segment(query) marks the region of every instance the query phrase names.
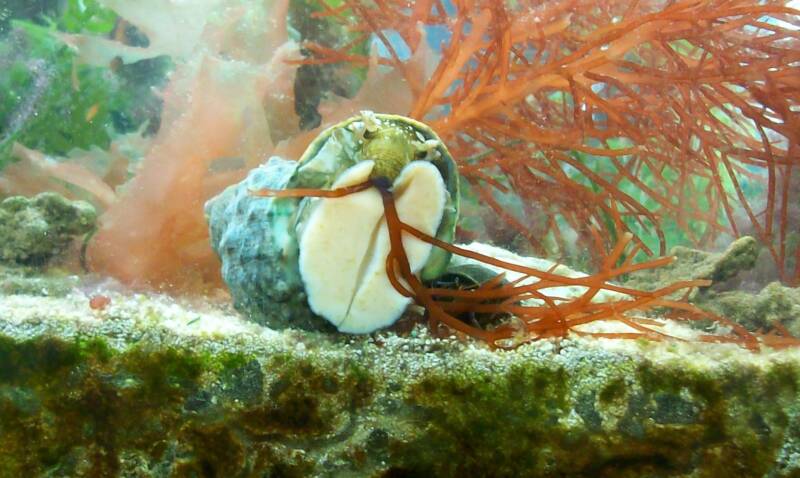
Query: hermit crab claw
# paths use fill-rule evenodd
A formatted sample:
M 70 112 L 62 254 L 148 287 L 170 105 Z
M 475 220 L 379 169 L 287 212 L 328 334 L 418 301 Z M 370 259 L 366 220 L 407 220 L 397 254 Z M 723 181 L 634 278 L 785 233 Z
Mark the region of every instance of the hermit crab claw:
M 411 300 L 397 292 L 390 282 L 386 269 L 386 261 L 390 251 L 390 240 L 380 192 L 373 188 L 338 198 L 308 200 L 316 203 L 299 233 L 299 268 L 311 309 L 337 327 L 339 331 L 350 333 L 366 333 L 388 326 L 398 319 Z M 412 161 L 405 166 L 391 185 L 399 217 L 404 222 L 430 235 L 435 235 L 444 215 L 447 198 L 446 186 L 438 169 L 428 161 Z M 412 273 L 418 273 L 427 262 L 432 246 L 404 233 L 403 243 Z M 374 161 L 366 160 L 358 163 L 343 172 L 334 183 L 333 189 L 367 182 L 375 166 Z

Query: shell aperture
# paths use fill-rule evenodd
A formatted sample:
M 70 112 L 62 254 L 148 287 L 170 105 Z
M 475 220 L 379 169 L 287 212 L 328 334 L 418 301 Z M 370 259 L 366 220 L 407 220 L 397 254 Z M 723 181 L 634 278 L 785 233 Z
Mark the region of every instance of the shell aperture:
M 299 239 L 300 250 L 299 265 L 311 309 L 334 325 L 342 332 L 355 333 L 366 333 L 389 325 L 399 318 L 411 300 L 398 293 L 390 283 L 386 270 L 386 261 L 390 248 L 387 225 L 380 195 L 374 188 L 343 197 L 332 199 L 313 199 L 317 202 L 305 223 Z M 411 161 L 401 170 L 392 187 L 401 221 L 434 236 L 443 218 L 447 198 L 445 183 L 438 169 L 428 161 Z M 404 233 L 403 242 L 412 272 L 417 273 L 425 264 L 431 252 L 432 246 Z M 334 184 L 335 188 L 353 185 L 367 180 L 374 169 L 374 161 L 362 161 L 343 172 Z

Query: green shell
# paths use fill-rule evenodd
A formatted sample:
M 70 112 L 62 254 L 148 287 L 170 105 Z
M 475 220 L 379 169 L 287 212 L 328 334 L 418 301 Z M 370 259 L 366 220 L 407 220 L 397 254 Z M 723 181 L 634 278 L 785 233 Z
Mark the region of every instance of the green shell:
M 312 142 L 299 160 L 295 173 L 288 181 L 287 188 L 330 188 L 340 174 L 360 161 L 374 160 L 376 164 L 372 176 L 385 176 L 392 181 L 407 163 L 416 160 L 428 160 L 441 172 L 448 194 L 444 215 L 435 237 L 450 244 L 454 240 L 460 205 L 459 178 L 456 164 L 445 145 L 432 129 L 420 122 L 402 116 L 365 112 L 326 129 Z M 435 246 L 421 273 L 422 280 L 434 280 L 445 271 L 450 259 L 450 253 Z M 300 206 L 300 218 L 304 217 L 309 201 L 304 199 Z

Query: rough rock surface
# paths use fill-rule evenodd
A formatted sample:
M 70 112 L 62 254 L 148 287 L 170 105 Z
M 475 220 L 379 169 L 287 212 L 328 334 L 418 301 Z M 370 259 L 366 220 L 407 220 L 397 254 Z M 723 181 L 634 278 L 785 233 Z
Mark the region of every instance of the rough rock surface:
M 717 294 L 711 294 L 700 296 L 695 300 L 700 306 L 736 321 L 751 330 L 770 330 L 777 323 L 781 323 L 794 337 L 800 337 L 800 287 L 787 287 L 778 282 L 772 282 L 756 294 L 742 291 L 728 291 Z
M 91 310 L 88 296 L 76 291 L 62 297 L 0 296 L 0 476 L 248 477 L 301 476 L 442 476 L 787 477 L 800 475 L 800 351 L 750 353 L 733 345 L 576 339 L 529 344 L 511 352 L 493 352 L 478 344 L 431 338 L 420 326 L 402 338 L 392 331 L 359 337 L 291 330 L 278 332 L 241 319 L 227 307 L 205 302 L 177 303 L 167 297 L 106 293 L 112 302 L 101 310 Z
M 755 264 L 759 253 L 757 241 L 753 237 L 746 236 L 732 242 L 724 251 L 718 253 L 699 250 L 681 246 L 674 247 L 669 253 L 677 259 L 672 264 L 662 267 L 641 271 L 631 275 L 626 285 L 647 290 L 654 290 L 665 286 L 678 280 L 697 279 L 703 279 L 712 281 L 712 289 L 716 288 L 721 284 L 752 268 Z
M 731 243 L 727 249 L 719 254 L 677 246 L 671 252 L 677 260 L 668 266 L 632 274 L 625 285 L 646 290 L 654 290 L 673 282 L 689 278 L 712 280 L 711 286 L 696 289 L 688 299 L 695 305 L 740 323 L 750 331 L 769 330 L 778 322 L 795 336 L 800 336 L 800 288 L 785 286 L 778 282 L 769 283 L 757 292 L 746 290 L 740 282 L 739 277 L 755 266 L 759 253 L 758 242 L 751 237 L 743 237 Z
M 0 202 L 0 262 L 23 265 L 37 266 L 42 265 L 65 250 L 75 237 L 89 233 L 95 226 L 97 216 L 95 210 L 90 204 L 83 201 L 70 201 L 55 193 L 46 192 L 29 199 L 22 196 L 9 197 Z

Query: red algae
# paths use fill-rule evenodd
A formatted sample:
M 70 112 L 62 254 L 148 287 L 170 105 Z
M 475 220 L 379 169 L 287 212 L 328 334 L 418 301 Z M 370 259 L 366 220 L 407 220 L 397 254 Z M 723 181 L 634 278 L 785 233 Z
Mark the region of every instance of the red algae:
M 437 0 L 387 0 L 371 3 L 350 1 L 319 14 L 337 19 L 357 31 L 372 33 L 388 53 L 380 62 L 405 79 L 414 99 L 407 115 L 427 122 L 447 142 L 463 174 L 478 195 L 506 224 L 527 239 L 533 252 L 546 255 L 545 238 L 556 243 L 559 255 L 572 250 L 565 237 L 570 230 L 578 236 L 578 248 L 592 250 L 596 265 L 623 234 L 629 232 L 642 252 L 663 256 L 668 247 L 667 229 L 677 227 L 692 243 L 708 249 L 718 238 L 754 235 L 762 241 L 784 282 L 800 284 L 800 250 L 791 240 L 791 203 L 796 202 L 800 139 L 800 13 L 779 1 L 698 1 L 578 0 L 499 2 L 488 0 L 457 0 L 449 8 Z M 427 76 L 401 59 L 394 46 L 402 43 L 415 55 L 426 50 L 425 27 L 447 29 L 437 67 Z M 313 47 L 311 61 L 364 64 L 365 58 Z M 513 213 L 497 198 L 500 193 L 517 196 L 523 213 Z M 386 31 L 395 32 L 403 41 L 387 39 Z M 763 192 L 756 197 L 746 192 L 755 186 Z
M 610 339 L 686 340 L 656 329 L 663 323 L 657 320 L 632 314 L 656 309 L 660 311 L 670 310 L 669 319 L 682 321 L 709 320 L 729 329 L 729 333 L 699 335 L 696 339 L 702 342 L 733 343 L 755 352 L 763 345 L 775 349 L 800 346 L 800 340 L 794 337 L 782 326 L 767 334 L 750 332 L 740 324 L 703 310 L 687 302 L 669 298 L 677 292 L 711 285 L 710 280 L 691 280 L 679 281 L 654 291 L 642 291 L 612 283 L 613 279 L 632 272 L 665 266 L 673 261 L 675 257 L 664 257 L 637 264 L 632 263 L 633 254 L 622 256 L 632 241 L 632 234 L 626 234 L 603 260 L 600 272 L 584 277 L 570 277 L 509 262 L 444 242 L 402 222 L 397 213 L 392 193 L 382 182 L 371 180 L 361 184 L 332 190 L 312 189 L 264 190 L 251 191 L 252 195 L 260 197 L 305 197 L 338 198 L 374 187 L 381 193 L 389 234 L 390 250 L 386 259 L 388 279 L 399 294 L 412 298 L 425 309 L 429 326 L 434 333 L 455 333 L 484 341 L 492 348 L 514 348 L 531 341 L 548 338 L 564 338 L 570 334 Z M 403 234 L 408 234 L 432 245 L 485 264 L 524 274 L 523 278 L 504 284 L 502 273 L 472 289 L 428 287 L 411 270 L 402 239 Z M 494 327 L 483 328 L 471 325 L 459 318 L 464 313 L 503 314 L 511 318 Z M 555 298 L 544 294 L 542 290 L 561 285 L 586 287 L 586 291 L 574 299 Z M 582 326 L 601 321 L 616 321 L 628 327 L 632 332 L 593 332 L 581 330 Z M 592 301 L 600 291 L 612 291 L 628 297 L 616 300 Z M 525 305 L 529 299 L 538 299 L 543 305 Z M 539 279 L 531 285 L 523 279 Z

